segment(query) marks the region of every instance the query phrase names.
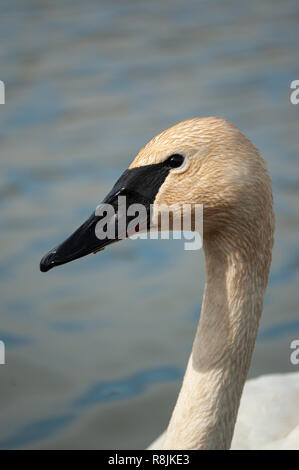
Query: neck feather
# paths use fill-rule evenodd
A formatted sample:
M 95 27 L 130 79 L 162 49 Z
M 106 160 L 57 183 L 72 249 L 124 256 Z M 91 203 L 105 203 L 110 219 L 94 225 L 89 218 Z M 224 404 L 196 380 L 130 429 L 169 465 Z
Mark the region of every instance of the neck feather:
M 206 282 L 200 319 L 182 387 L 166 435 L 163 447 L 167 449 L 229 449 L 231 442 L 243 387 L 246 379 L 256 339 L 271 258 L 271 248 L 260 246 L 246 252 L 222 240 L 209 240 L 204 246 L 206 261 Z

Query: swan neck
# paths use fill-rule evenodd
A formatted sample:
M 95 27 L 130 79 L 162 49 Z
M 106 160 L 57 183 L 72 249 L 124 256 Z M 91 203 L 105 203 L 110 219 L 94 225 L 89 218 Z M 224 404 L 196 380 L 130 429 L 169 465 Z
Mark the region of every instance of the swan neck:
M 164 449 L 229 449 L 231 442 L 243 387 L 246 379 L 256 339 L 270 263 L 271 253 L 268 261 L 266 251 L 259 254 L 255 251 L 246 255 L 236 247 L 225 250 L 223 244 L 210 242 L 204 245 L 206 261 L 206 282 L 200 319 L 182 387 L 164 440 Z

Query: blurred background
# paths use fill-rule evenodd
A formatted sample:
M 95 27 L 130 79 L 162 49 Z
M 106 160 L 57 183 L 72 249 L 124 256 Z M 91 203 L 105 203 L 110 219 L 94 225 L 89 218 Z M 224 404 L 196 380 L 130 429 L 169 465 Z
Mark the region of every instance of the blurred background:
M 232 1 L 165 0 L 49 1 L 2 0 L 0 10 L 0 78 L 6 85 L 6 104 L 0 106 L 0 263 L 1 297 L 0 339 L 6 343 L 6 366 L 0 366 L 0 448 L 144 448 L 167 426 L 191 347 L 199 315 L 204 281 L 203 252 L 183 251 L 183 241 L 124 241 L 96 256 L 92 255 L 45 274 L 39 273 L 39 262 L 42 255 L 68 235 L 88 217 L 141 147 L 156 133 L 188 117 L 215 115 L 227 118 L 240 128 L 262 152 L 273 178 L 277 227 L 271 276 L 250 375 L 299 370 L 290 361 L 290 342 L 299 337 L 298 290 L 299 246 L 298 242 L 299 214 L 298 195 L 299 107 L 290 103 L 290 82 L 299 78 L 299 1 L 256 0 L 249 2 Z

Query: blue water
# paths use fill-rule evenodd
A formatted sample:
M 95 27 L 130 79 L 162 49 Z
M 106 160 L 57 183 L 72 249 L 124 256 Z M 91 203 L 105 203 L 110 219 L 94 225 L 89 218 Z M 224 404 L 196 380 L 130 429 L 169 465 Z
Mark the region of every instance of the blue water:
M 182 379 L 182 371 L 175 367 L 157 367 L 156 369 L 144 370 L 129 377 L 124 380 L 117 380 L 108 382 L 104 382 L 93 385 L 91 389 L 84 393 L 71 404 L 71 410 L 67 413 L 61 415 L 53 416 L 40 420 L 34 421 L 20 428 L 15 434 L 6 439 L 0 440 L 0 449 L 12 449 L 36 442 L 44 438 L 47 438 L 60 431 L 60 429 L 71 425 L 73 421 L 80 418 L 80 412 L 82 407 L 91 407 L 97 404 L 113 401 L 119 401 L 127 398 L 131 399 L 147 390 L 147 388 L 157 383 L 162 383 L 166 381 L 172 381 Z

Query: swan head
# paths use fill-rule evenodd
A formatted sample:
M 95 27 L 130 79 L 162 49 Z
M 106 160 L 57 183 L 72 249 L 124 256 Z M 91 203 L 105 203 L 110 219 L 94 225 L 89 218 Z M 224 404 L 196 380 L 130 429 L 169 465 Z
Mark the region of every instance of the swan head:
M 267 219 L 271 225 L 272 209 L 272 199 L 271 184 L 264 160 L 260 156 L 258 151 L 244 135 L 234 126 L 222 118 L 214 117 L 188 119 L 173 126 L 154 137 L 139 152 L 129 167 L 118 180 L 103 202 L 84 224 L 79 227 L 70 237 L 43 257 L 40 265 L 41 271 L 47 271 L 53 267 L 101 250 L 106 246 L 130 235 L 127 229 L 131 217 L 125 216 L 125 224 L 120 230 L 118 223 L 120 217 L 119 208 L 116 204 L 120 196 L 126 196 L 126 207 L 136 203 L 145 206 L 146 214 L 138 229 L 148 230 L 152 217 L 160 230 L 158 216 L 162 207 L 174 207 L 178 214 L 183 214 L 183 207 L 190 206 L 193 218 L 195 205 L 203 205 L 203 237 L 212 237 L 220 233 L 228 233 L 241 236 L 241 230 L 249 230 Z M 106 214 L 106 228 L 112 229 L 113 236 L 107 236 L 100 240 L 95 228 Z M 114 213 L 109 214 L 100 210 L 106 208 L 106 204 L 114 208 Z

